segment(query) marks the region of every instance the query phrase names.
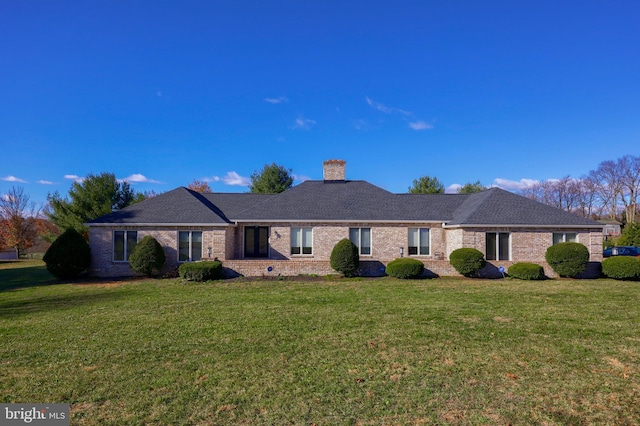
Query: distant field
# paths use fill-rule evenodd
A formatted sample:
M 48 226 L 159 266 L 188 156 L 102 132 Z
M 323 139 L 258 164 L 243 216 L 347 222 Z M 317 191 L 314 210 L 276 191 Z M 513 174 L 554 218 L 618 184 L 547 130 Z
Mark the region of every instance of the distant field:
M 0 264 L 0 402 L 71 403 L 72 424 L 321 424 L 472 424 L 558 424 L 640 424 L 640 283 L 608 280 L 557 280 L 541 281 L 444 279 L 404 281 L 388 278 L 373 279 L 254 281 L 244 279 L 201 284 L 184 284 L 176 279 L 72 284 L 54 281 L 39 261 Z

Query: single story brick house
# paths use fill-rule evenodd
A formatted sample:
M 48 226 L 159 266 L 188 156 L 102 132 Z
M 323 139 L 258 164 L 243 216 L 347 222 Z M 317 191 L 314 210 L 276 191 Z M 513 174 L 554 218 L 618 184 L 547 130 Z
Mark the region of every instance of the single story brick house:
M 359 247 L 362 275 L 382 275 L 387 262 L 399 257 L 413 257 L 424 262 L 428 272 L 437 275 L 458 275 L 448 262 L 448 255 L 457 248 L 472 247 L 482 251 L 495 272 L 501 265 L 505 268 L 516 262 L 533 262 L 542 265 L 549 276 L 554 274 L 545 262 L 546 249 L 557 242 L 576 241 L 587 246 L 592 262 L 602 261 L 603 225 L 495 187 L 475 194 L 394 194 L 365 181 L 346 179 L 346 163 L 341 160 L 324 161 L 324 179 L 306 181 L 279 194 L 225 193 L 201 193 L 180 187 L 89 222 L 89 242 L 92 254 L 91 274 L 104 277 L 133 275 L 127 260 L 137 241 L 148 234 L 154 236 L 164 248 L 167 257 L 166 272 L 174 270 L 183 262 L 219 258 L 228 273 L 249 276 L 266 276 L 334 273 L 329 264 L 330 253 L 339 239 L 348 238 Z

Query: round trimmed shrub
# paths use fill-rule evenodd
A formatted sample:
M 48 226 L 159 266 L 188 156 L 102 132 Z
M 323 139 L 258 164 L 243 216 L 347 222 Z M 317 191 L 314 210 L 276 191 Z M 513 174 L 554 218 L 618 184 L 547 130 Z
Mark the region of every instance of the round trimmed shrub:
M 402 279 L 415 278 L 421 276 L 424 270 L 424 263 L 417 259 L 409 258 L 398 258 L 388 263 L 386 267 L 386 273 L 390 276 Z
M 345 238 L 339 241 L 334 247 L 330 256 L 330 266 L 335 270 L 341 273 L 346 277 L 352 277 L 356 275 L 359 267 L 359 255 L 357 246 L 348 239 Z
M 621 280 L 636 280 L 640 279 L 640 259 L 635 257 L 625 256 L 616 256 L 605 259 L 602 263 L 602 272 L 606 277 Z
M 46 252 L 43 258 L 47 269 L 50 273 L 59 279 L 68 279 L 73 278 L 89 268 L 91 260 L 90 249 L 84 237 L 74 229 L 70 228 L 60 235 L 52 244 Z
M 545 276 L 543 267 L 537 264 L 524 262 L 520 262 L 512 265 L 508 268 L 507 274 L 511 277 L 523 280 L 542 280 L 546 278 Z
M 472 277 L 477 276 L 478 273 L 486 264 L 483 253 L 474 248 L 461 248 L 453 251 L 449 257 L 451 265 L 462 275 L 466 277 Z
M 551 246 L 546 250 L 545 258 L 550 267 L 561 277 L 574 277 L 586 270 L 589 258 L 589 253 L 587 247 L 582 244 L 574 242 L 562 242 Z
M 163 248 L 155 238 L 151 236 L 146 236 L 137 243 L 129 258 L 130 267 L 136 272 L 151 276 L 154 270 L 160 270 L 164 265 L 166 261 L 166 257 Z
M 201 262 L 190 262 L 181 264 L 178 269 L 179 275 L 182 278 L 189 281 L 195 281 L 200 282 L 220 279 L 222 275 L 222 263 L 219 261 L 203 261 Z

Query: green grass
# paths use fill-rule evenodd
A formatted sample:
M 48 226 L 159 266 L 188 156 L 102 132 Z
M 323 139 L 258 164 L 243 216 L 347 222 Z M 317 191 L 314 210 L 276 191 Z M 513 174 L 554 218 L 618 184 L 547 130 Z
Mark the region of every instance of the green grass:
M 0 265 L 0 402 L 71 403 L 72 424 L 466 424 L 617 424 L 640 424 L 640 284 L 607 280 L 554 280 L 542 281 L 443 279 L 428 280 L 364 279 L 309 279 L 293 281 L 232 280 L 201 284 L 184 284 L 179 280 L 150 280 L 82 285 L 62 283 L 45 278 L 37 265 L 8 269 Z M 36 277 L 32 283 L 22 277 L 31 273 Z

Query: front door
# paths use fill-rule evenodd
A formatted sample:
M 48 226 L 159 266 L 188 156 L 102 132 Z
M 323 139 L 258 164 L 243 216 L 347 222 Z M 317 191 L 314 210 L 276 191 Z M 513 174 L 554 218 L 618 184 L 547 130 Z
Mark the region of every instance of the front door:
M 250 258 L 264 258 L 268 257 L 269 243 L 268 245 L 269 227 L 253 226 L 244 227 L 244 256 Z

